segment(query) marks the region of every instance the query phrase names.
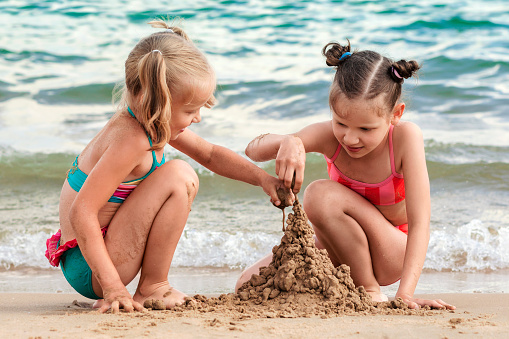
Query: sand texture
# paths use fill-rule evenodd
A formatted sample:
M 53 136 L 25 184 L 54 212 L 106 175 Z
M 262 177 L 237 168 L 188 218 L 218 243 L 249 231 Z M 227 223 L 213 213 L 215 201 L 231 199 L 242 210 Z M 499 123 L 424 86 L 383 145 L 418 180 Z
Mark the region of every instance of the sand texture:
M 171 310 L 164 310 L 156 299 L 146 301 L 147 312 L 140 312 L 113 314 L 101 314 L 92 309 L 92 302 L 76 294 L 0 294 L 0 338 L 131 338 L 150 337 L 163 338 L 171 337 L 186 338 L 252 338 L 256 337 L 275 338 L 447 338 L 509 338 L 509 294 L 458 294 L 421 296 L 430 299 L 440 298 L 456 306 L 457 310 L 411 310 L 400 300 L 379 303 L 373 302 L 362 287 L 356 288 L 350 276 L 348 266 L 333 267 L 325 250 L 316 249 L 313 237 L 314 233 L 298 200 L 293 204 L 293 213 L 289 214 L 281 244 L 274 247 L 272 261 L 269 266 L 261 268 L 259 275 L 254 275 L 235 293 L 213 296 L 197 295 Z
M 287 224 L 280 245 L 274 247 L 272 261 L 267 267 L 261 267 L 259 275 L 252 275 L 251 279 L 242 285 L 237 293 L 224 294 L 216 298 L 207 298 L 199 294 L 188 300 L 186 304 L 175 308 L 175 312 L 189 313 L 191 311 L 208 312 L 226 314 L 235 319 L 262 318 L 288 318 L 320 316 L 324 318 L 354 313 L 373 314 L 424 314 L 430 309 L 411 310 L 400 299 L 382 303 L 373 302 L 363 287 L 356 288 L 350 276 L 349 267 L 345 265 L 335 268 L 328 257 L 326 250 L 315 247 L 314 232 L 300 203 L 297 198 L 293 206 L 293 212 L 288 215 Z
M 92 301 L 75 294 L 58 294 L 2 293 L 0 297 L 0 338 L 157 338 L 295 338 L 509 338 L 509 294 L 457 294 L 423 295 L 419 297 L 434 299 L 439 298 L 458 306 L 455 311 L 429 311 L 423 316 L 408 315 L 368 314 L 352 312 L 347 315 L 332 317 L 313 316 L 308 318 L 254 318 L 242 319 L 218 312 L 201 312 L 197 310 L 185 313 L 168 310 L 143 313 L 100 314 L 91 309 Z

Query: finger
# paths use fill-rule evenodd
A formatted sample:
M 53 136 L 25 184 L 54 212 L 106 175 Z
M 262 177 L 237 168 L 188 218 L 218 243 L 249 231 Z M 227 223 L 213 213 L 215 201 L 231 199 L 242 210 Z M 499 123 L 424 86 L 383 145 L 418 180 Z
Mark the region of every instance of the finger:
M 110 306 L 110 304 L 106 303 L 105 301 L 102 306 L 98 309 L 98 312 L 103 313 L 107 312 L 109 310 Z
M 291 191 L 290 190 L 291 196 L 291 202 L 293 206 L 293 202 L 294 203 L 296 198 L 295 194 Z
M 452 310 L 456 309 L 456 307 L 452 305 L 447 303 L 440 299 L 438 299 L 434 301 L 436 302 L 443 308 Z
M 142 306 L 142 304 L 138 302 L 134 301 L 133 302 L 133 306 L 136 311 L 144 312 L 148 312 L 148 310 Z
M 134 308 L 131 302 L 129 301 L 122 303 L 123 305 L 123 309 L 127 312 L 129 313 L 134 311 Z
M 293 167 L 287 167 L 284 176 L 284 185 L 287 189 L 291 189 L 294 175 L 294 171 Z
M 420 307 L 416 302 L 406 299 L 402 300 L 407 304 L 410 309 L 419 309 Z
M 285 174 L 286 176 L 287 167 L 280 166 L 279 169 L 278 173 L 277 171 L 278 178 L 283 184 L 284 186 Z
M 278 174 L 278 178 L 279 176 L 281 166 L 279 165 L 281 165 L 281 161 L 276 159 L 275 166 L 275 172 L 277 176 Z
M 441 304 L 439 303 L 435 300 L 419 299 L 415 299 L 416 302 L 421 306 L 428 306 L 432 308 L 441 309 L 446 308 Z
M 295 171 L 295 184 L 293 188 L 293 192 L 297 194 L 300 190 L 301 189 L 304 177 L 304 171 L 301 169 L 299 169 Z
M 119 302 L 117 301 L 113 301 L 111 305 L 111 311 L 114 315 L 115 314 L 119 313 Z
M 277 194 L 277 191 L 274 189 L 270 189 L 270 191 L 268 193 L 271 199 L 270 200 L 275 206 L 279 206 L 281 203 Z

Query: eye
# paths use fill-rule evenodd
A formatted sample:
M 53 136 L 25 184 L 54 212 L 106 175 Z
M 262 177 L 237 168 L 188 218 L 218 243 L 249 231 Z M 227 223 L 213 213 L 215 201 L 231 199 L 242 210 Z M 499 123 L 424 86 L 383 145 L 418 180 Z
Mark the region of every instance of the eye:
M 362 131 L 366 131 L 367 132 L 373 130 L 370 128 L 361 128 Z
M 340 122 L 337 122 L 337 123 L 339 126 L 346 127 L 346 125 Z

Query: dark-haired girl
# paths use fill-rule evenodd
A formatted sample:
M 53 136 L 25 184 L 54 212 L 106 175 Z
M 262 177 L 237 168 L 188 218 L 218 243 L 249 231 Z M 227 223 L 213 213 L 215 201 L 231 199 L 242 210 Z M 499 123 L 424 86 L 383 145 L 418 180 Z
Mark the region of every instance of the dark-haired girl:
M 276 173 L 289 189 L 295 174 L 294 192 L 298 192 L 302 185 L 307 152 L 318 152 L 325 156 L 329 178 L 312 182 L 305 191 L 303 205 L 316 234 L 317 247 L 326 249 L 334 265 L 347 264 L 351 269 L 352 278 L 357 286 L 363 286 L 376 302 L 388 300 L 379 287 L 401 280 L 395 297 L 400 297 L 412 308 L 427 305 L 437 308 L 455 308 L 441 300 L 427 300 L 415 298 L 414 293 L 425 259 L 430 233 L 430 189 L 421 129 L 413 123 L 400 121 L 406 106 L 400 99 L 403 81 L 414 75 L 420 67 L 416 61 L 393 61 L 373 51 L 351 51 L 350 44 L 343 46 L 337 43 L 329 43 L 322 49 L 328 65 L 337 69 L 330 89 L 329 103 L 332 114 L 332 120 L 312 124 L 293 134 L 287 135 L 266 134 L 255 139 L 246 147 L 246 153 L 253 161 L 267 161 L 276 158 Z M 237 288 L 262 266 L 267 266 L 272 256 L 267 256 L 246 270 L 238 281 Z

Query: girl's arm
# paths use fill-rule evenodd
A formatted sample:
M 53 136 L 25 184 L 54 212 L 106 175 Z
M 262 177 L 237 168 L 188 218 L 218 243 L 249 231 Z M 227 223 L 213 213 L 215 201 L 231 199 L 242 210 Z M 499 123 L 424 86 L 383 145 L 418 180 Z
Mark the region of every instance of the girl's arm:
M 99 211 L 122 181 L 137 165 L 147 148 L 146 139 L 140 139 L 140 145 L 133 145 L 134 137 L 130 137 L 110 145 L 90 172 L 87 179 L 72 204 L 70 214 L 71 226 L 75 232 L 77 241 L 81 251 L 96 278 L 101 286 L 103 292 L 104 304 L 99 311 L 104 312 L 111 308 L 115 312 L 122 306 L 126 311 L 143 310 L 142 306 L 133 300 L 123 283 L 108 253 L 102 235 L 98 218 Z
M 270 196 L 272 202 L 276 205 L 280 204 L 276 191 L 280 184 L 279 180 L 271 176 L 257 166 L 236 153 L 227 148 L 210 143 L 189 130 L 184 131 L 177 139 L 168 143 L 173 147 L 186 154 L 199 163 L 213 172 L 225 177 L 242 181 L 257 186 L 261 186 L 265 192 Z
M 430 236 L 430 188 L 425 156 L 422 132 L 414 123 L 405 122 L 398 126 L 399 130 L 395 139 L 395 148 L 401 151 L 402 170 L 405 178 L 406 207 L 408 220 L 408 236 L 401 280 L 396 296 L 401 298 L 412 308 L 425 305 L 438 308 L 454 308 L 440 300 L 426 300 L 414 298 L 414 292 L 422 270 L 425 259 Z
M 306 127 L 296 133 L 287 135 L 265 134 L 259 136 L 251 141 L 246 148 L 246 155 L 254 161 L 266 161 L 276 159 L 276 173 L 280 180 L 284 181 L 286 187 L 290 188 L 295 173 L 295 180 L 294 193 L 299 192 L 303 182 L 306 157 L 305 153 L 312 152 L 317 152 L 328 155 L 330 146 L 337 146 L 337 140 L 334 144 L 335 139 L 332 130 L 332 125 L 331 120 L 319 123 L 313 124 Z

